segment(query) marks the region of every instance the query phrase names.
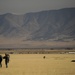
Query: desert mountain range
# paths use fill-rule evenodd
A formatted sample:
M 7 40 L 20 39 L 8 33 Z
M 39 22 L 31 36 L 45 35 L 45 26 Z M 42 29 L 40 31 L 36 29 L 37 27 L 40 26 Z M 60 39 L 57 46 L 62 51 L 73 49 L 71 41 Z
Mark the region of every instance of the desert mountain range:
M 21 41 L 22 43 L 23 45 L 26 40 L 26 42 L 29 41 L 40 41 L 44 42 L 42 41 L 55 42 L 71 42 L 73 41 L 74 43 L 75 39 L 75 8 L 62 8 L 64 9 L 54 10 L 49 10 L 36 12 L 32 12 L 21 15 L 11 14 L 13 13 L 8 13 L 0 15 L 0 43 L 2 47 L 4 43 L 5 44 L 13 44 L 15 43 L 12 43 L 16 41 L 16 45 L 17 44 L 20 44 Z M 20 41 L 20 42 L 18 43 L 19 39 Z M 10 41 L 12 42 L 9 42 Z

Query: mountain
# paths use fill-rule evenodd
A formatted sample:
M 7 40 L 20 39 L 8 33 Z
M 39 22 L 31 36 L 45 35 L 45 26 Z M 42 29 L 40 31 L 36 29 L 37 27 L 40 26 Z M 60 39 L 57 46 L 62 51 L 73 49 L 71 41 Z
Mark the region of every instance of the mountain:
M 44 11 L 36 12 L 27 13 L 22 15 L 19 15 L 8 13 L 0 15 L 0 38 L 7 38 L 9 39 L 12 38 L 10 39 L 15 38 L 21 38 L 21 41 L 33 40 L 34 41 L 46 41 L 44 40 L 51 41 L 74 41 L 75 39 L 75 8 L 62 8 L 64 9 L 54 10 L 48 10 Z

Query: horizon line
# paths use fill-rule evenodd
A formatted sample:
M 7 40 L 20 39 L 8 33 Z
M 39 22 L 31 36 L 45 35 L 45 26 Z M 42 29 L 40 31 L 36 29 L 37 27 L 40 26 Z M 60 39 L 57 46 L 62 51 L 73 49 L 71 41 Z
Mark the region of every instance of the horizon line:
M 66 7 L 64 8 L 52 9 L 47 9 L 36 11 L 32 11 L 24 13 L 20 13 L 22 14 L 18 13 L 10 12 L 0 13 L 0 15 L 8 14 L 17 15 L 24 15 L 30 13 L 36 13 L 46 11 L 52 10 L 50 11 L 56 10 L 69 9 L 75 9 L 75 7 Z

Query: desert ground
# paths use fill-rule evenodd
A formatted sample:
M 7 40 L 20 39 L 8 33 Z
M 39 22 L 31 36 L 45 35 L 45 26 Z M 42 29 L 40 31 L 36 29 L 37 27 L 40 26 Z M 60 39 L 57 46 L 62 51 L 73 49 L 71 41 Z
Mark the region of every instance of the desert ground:
M 2 64 L 2 68 L 0 68 L 0 75 L 75 75 L 75 62 L 70 62 L 75 59 L 75 54 L 10 54 L 10 59 L 9 66 L 7 69 L 5 66 L 4 60 L 3 58 Z M 43 56 L 47 57 L 44 59 Z M 4 56 L 4 54 L 1 55 Z

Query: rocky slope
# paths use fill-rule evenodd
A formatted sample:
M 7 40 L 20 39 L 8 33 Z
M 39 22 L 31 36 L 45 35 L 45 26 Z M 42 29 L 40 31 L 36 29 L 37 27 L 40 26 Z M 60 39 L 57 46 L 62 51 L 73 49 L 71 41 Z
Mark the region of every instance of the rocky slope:
M 13 38 L 13 37 L 22 38 L 23 36 L 23 41 L 26 40 L 43 40 L 41 41 L 45 40 L 58 41 L 71 41 L 75 40 L 75 8 L 63 8 L 65 9 L 53 10 L 44 11 L 36 12 L 29 13 L 22 15 L 17 15 L 9 13 L 8 13 L 1 15 L 0 16 L 0 37 Z

